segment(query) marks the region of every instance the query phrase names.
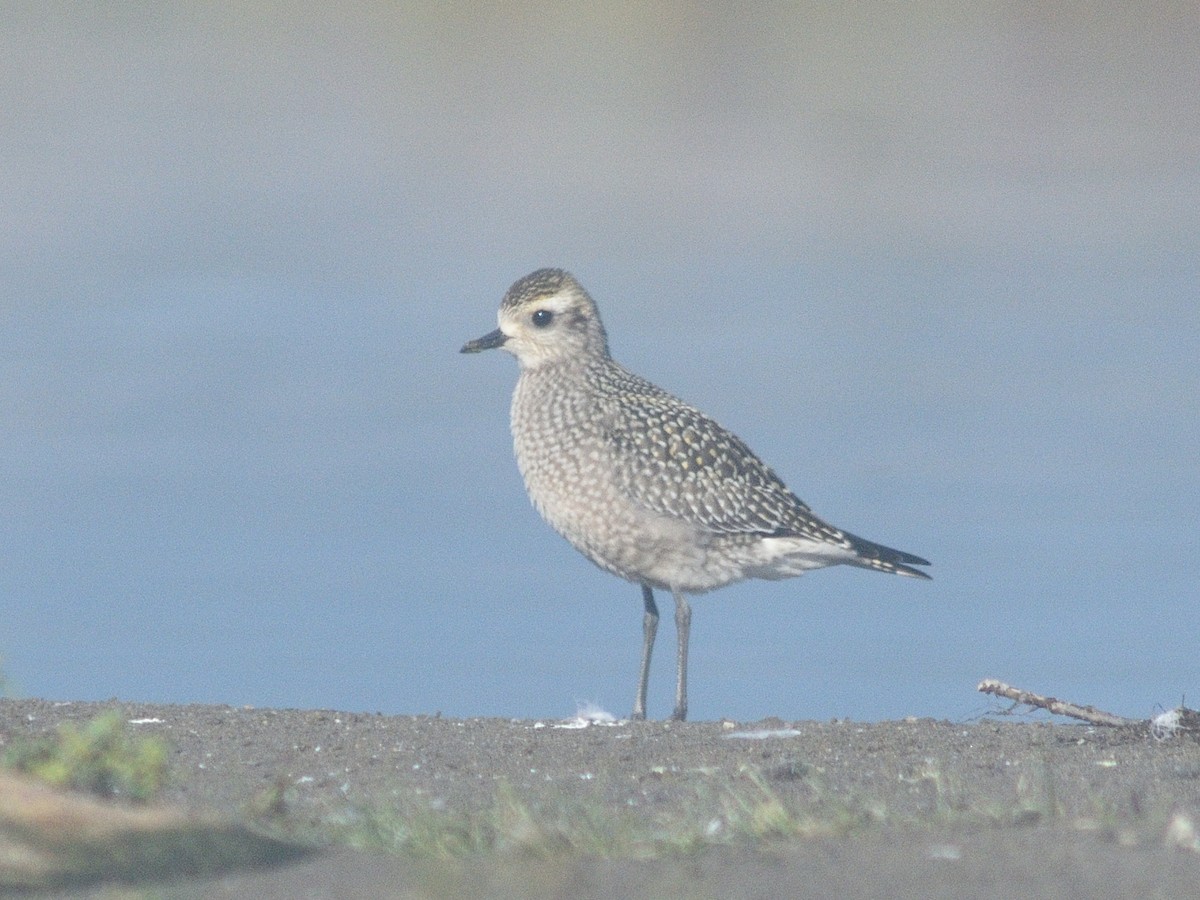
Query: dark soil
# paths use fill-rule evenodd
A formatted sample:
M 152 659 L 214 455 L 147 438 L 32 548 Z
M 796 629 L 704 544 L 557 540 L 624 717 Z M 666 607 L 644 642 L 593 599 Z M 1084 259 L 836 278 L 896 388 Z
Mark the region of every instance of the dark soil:
M 561 897 L 565 898 L 988 897 L 1200 897 L 1200 844 L 1187 829 L 1200 822 L 1200 742 L 1184 734 L 1165 741 L 1123 730 L 1024 722 L 753 723 L 625 723 L 564 729 L 562 723 L 197 706 L 1 700 L 0 737 L 5 744 L 119 706 L 138 732 L 163 737 L 172 748 L 171 781 L 162 800 L 173 805 L 212 811 L 325 847 L 297 863 L 203 879 L 158 882 L 133 896 L 197 898 Z M 331 835 L 374 813 L 432 810 L 439 815 L 485 817 L 501 795 L 515 798 L 538 814 L 607 809 L 634 830 L 665 821 L 713 834 L 714 847 L 663 852 L 654 858 L 604 857 L 548 844 L 498 849 L 454 860 L 328 844 Z M 777 797 L 795 821 L 810 824 L 790 836 L 733 829 L 729 804 Z M 131 889 L 109 885 L 58 896 L 116 897 Z M 737 735 L 769 730 L 774 735 L 755 739 Z

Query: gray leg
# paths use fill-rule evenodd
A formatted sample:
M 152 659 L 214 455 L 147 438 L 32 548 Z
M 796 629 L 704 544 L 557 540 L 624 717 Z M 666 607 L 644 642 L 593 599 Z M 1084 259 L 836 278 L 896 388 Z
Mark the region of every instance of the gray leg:
M 634 707 L 631 718 L 635 720 L 644 720 L 646 716 L 646 703 L 651 657 L 659 619 L 659 613 L 650 586 L 642 584 L 644 607 L 643 629 L 644 637 L 640 669 L 640 675 Z
M 675 708 L 671 718 L 674 720 L 685 721 L 687 711 L 687 662 L 691 615 L 691 609 L 684 595 L 677 590 L 672 592 L 675 600 L 675 618 L 678 644 L 677 653 L 677 675 Z

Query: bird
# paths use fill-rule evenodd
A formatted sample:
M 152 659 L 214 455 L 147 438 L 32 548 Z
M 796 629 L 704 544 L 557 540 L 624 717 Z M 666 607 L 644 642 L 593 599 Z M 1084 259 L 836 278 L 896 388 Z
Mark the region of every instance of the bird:
M 818 518 L 742 440 L 708 416 L 613 360 L 596 303 L 576 278 L 560 268 L 543 268 L 516 280 L 501 299 L 496 330 L 463 345 L 461 354 L 502 348 L 517 358 L 519 373 L 510 408 L 514 454 L 532 504 L 549 525 L 596 566 L 642 587 L 643 641 L 632 720 L 645 719 L 650 665 L 659 619 L 654 590 L 669 591 L 674 598 L 677 641 L 674 721 L 687 717 L 687 663 L 692 609 L 686 596 L 701 594 L 750 578 L 779 580 L 839 564 L 928 580 L 929 575 L 915 567 L 931 565 L 921 557 L 868 541 Z

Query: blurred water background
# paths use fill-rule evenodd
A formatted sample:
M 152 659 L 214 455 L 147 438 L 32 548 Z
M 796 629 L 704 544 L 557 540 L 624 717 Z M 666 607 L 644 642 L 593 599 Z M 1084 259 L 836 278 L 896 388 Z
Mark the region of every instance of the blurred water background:
M 849 530 L 933 560 L 930 585 L 840 567 L 783 583 L 748 582 L 695 600 L 690 684 L 693 718 L 972 716 L 995 706 L 972 692 L 984 675 L 1137 716 L 1200 692 L 1200 415 L 1200 12 L 1195 4 L 663 4 L 5 4 L 0 22 L 0 654 L 10 689 L 25 695 L 527 717 L 569 715 L 582 700 L 629 712 L 640 645 L 640 591 L 591 567 L 537 518 L 512 460 L 506 420 L 516 364 L 503 354 L 462 358 L 458 346 L 494 327 L 497 302 L 512 280 L 544 264 L 570 268 L 598 299 L 616 357 L 738 431 L 818 513 Z M 674 628 L 665 616 L 651 689 L 651 716 L 671 709 Z

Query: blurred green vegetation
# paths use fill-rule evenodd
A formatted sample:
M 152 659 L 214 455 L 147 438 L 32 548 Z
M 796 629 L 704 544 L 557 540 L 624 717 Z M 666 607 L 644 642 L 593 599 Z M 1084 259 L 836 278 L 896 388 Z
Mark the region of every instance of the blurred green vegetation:
M 18 739 L 7 748 L 0 760 L 0 765 L 32 776 L 50 784 L 89 792 L 103 797 L 120 798 L 143 802 L 155 797 L 166 781 L 168 746 L 160 738 L 131 735 L 120 711 L 114 710 L 99 715 L 81 726 L 71 723 L 62 723 L 53 734 L 35 738 Z

